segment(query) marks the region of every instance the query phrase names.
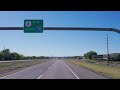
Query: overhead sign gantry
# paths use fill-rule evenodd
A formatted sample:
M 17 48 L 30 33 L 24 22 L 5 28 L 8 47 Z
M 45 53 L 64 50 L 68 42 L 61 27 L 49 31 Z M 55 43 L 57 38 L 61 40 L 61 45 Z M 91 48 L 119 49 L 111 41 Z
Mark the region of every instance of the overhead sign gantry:
M 24 30 L 24 33 L 43 33 L 44 30 L 71 30 L 75 31 L 73 30 L 80 31 L 109 31 L 116 32 L 120 34 L 120 30 L 113 28 L 101 28 L 87 27 L 44 27 L 43 24 L 43 20 L 24 20 L 24 27 L 0 27 L 0 30 Z
M 79 31 L 109 31 L 116 32 L 120 34 L 120 30 L 112 28 L 94 28 L 80 27 L 43 27 L 43 30 L 68 30 L 66 31 L 71 30 L 76 31 L 74 30 Z M 24 27 L 0 27 L 0 30 L 24 30 Z

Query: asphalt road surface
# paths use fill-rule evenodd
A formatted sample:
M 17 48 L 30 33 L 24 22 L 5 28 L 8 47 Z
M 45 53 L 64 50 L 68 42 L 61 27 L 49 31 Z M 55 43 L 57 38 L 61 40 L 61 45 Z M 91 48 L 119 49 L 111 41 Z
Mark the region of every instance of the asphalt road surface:
M 65 62 L 67 61 L 59 60 L 53 60 L 40 64 L 30 67 L 26 69 L 21 70 L 11 74 L 6 75 L 2 77 L 0 77 L 0 79 L 107 79 L 107 78 L 94 72 L 88 70 L 75 65 L 71 63 Z

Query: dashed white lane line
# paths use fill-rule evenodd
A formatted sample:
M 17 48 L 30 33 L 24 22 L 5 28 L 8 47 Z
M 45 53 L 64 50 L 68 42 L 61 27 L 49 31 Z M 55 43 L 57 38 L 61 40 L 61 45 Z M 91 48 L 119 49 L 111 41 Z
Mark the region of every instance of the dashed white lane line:
M 69 67 L 62 61 L 65 65 L 66 66 L 67 66 L 67 67 L 78 80 L 79 78 Z
M 50 69 L 57 61 L 53 63 L 48 69 Z
M 0 79 L 2 79 L 11 75 L 13 75 L 26 70 L 31 69 L 40 65 L 39 63 L 38 65 L 32 66 L 25 68 L 24 68 L 21 70 L 14 73 L 12 73 L 2 77 L 0 77 Z
M 39 79 L 43 76 L 41 74 L 37 79 Z
M 50 69 L 57 61 L 53 63 L 48 69 Z M 41 75 L 36 79 L 40 79 L 43 75 Z M 44 74 L 46 71 L 43 73 Z
M 12 73 L 2 77 L 0 77 L 0 79 L 2 79 L 11 75 L 13 75 L 26 70 L 31 69 L 40 65 L 40 64 L 32 66 L 25 68 L 24 68 L 21 70 L 14 73 Z M 43 63 L 44 64 L 47 62 Z

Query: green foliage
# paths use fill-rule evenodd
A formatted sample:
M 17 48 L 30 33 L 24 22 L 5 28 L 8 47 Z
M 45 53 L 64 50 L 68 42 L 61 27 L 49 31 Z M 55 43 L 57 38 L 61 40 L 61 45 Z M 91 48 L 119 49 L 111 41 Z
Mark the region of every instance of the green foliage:
M 87 52 L 85 55 L 84 53 L 84 57 L 88 59 L 92 59 L 92 55 L 97 55 L 97 53 L 93 51 L 91 51 Z
M 10 59 L 13 60 L 19 60 L 20 59 L 20 55 L 18 53 L 14 52 L 10 54 Z
M 19 54 L 20 58 L 20 60 L 24 60 L 25 58 L 25 56 L 21 54 Z
M 51 59 L 48 57 L 40 56 L 36 57 L 38 56 L 27 56 L 23 58 L 26 59 Z
M 111 60 L 116 61 L 120 61 L 120 54 L 114 54 L 111 58 Z
M 84 54 L 84 57 L 87 58 L 86 54 Z
M 0 53 L 0 60 L 17 60 L 24 59 L 24 56 L 19 54 L 15 52 L 11 53 L 9 49 L 4 49 L 6 50 L 2 50 Z
M 1 52 L 2 60 L 9 60 L 10 58 L 10 50 L 8 49 L 3 50 Z
M 0 55 L 0 60 L 3 60 L 3 56 L 1 52 Z
M 31 59 L 36 59 L 36 56 L 32 56 Z
M 49 57 L 39 56 L 40 57 L 34 56 L 27 56 L 25 57 L 24 55 L 16 53 L 18 52 L 13 52 L 11 53 L 9 49 L 4 49 L 6 50 L 2 50 L 0 53 L 0 60 L 23 60 L 27 59 L 25 60 L 30 59 L 51 59 Z

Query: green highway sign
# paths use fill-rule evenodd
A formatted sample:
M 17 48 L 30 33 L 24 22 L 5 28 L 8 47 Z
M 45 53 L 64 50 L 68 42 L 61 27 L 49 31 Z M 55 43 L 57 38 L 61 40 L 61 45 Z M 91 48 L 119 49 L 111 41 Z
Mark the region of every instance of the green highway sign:
M 43 33 L 43 20 L 24 20 L 24 33 Z

